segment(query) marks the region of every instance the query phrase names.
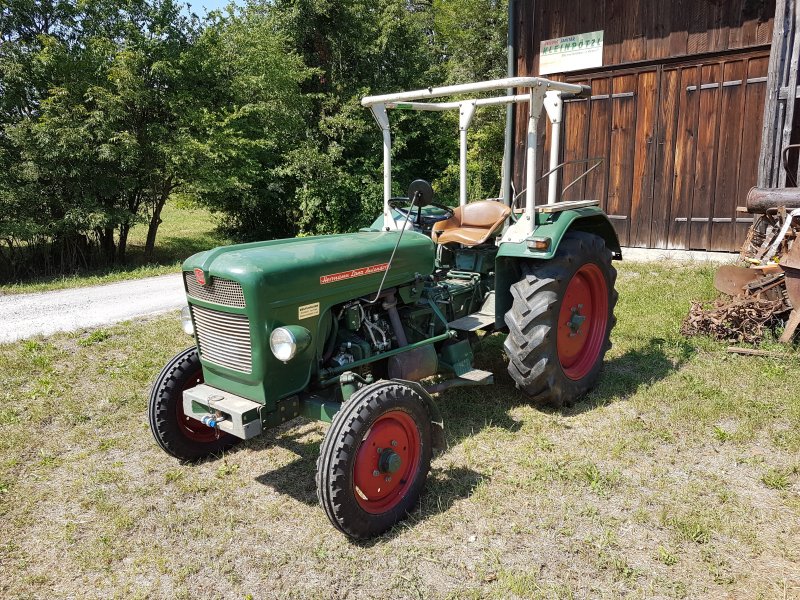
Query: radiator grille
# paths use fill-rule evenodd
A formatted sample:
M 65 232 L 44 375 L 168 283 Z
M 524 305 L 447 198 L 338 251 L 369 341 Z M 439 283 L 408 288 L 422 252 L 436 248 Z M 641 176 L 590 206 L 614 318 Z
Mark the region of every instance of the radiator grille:
M 228 368 L 245 373 L 251 373 L 252 367 L 252 351 L 248 318 L 244 315 L 226 313 L 194 305 L 191 305 L 195 326 L 198 349 L 203 359 Z
M 239 283 L 225 279 L 215 277 L 211 277 L 209 285 L 203 286 L 197 283 L 194 273 L 190 271 L 184 271 L 184 278 L 188 295 L 195 298 L 221 305 L 240 308 L 245 308 L 245 301 L 242 289 Z

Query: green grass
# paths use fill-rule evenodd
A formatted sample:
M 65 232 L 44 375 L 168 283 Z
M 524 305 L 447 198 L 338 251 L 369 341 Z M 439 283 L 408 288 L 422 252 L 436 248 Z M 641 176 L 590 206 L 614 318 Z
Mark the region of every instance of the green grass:
M 496 372 L 495 387 L 455 389 L 437 396 L 446 424 L 448 449 L 436 459 L 418 509 L 403 523 L 373 543 L 353 544 L 334 531 L 316 502 L 313 471 L 325 425 L 299 420 L 245 443 L 221 459 L 194 466 L 181 465 L 158 450 L 147 428 L 146 399 L 149 383 L 167 359 L 186 344 L 176 315 L 86 332 L 0 346 L 0 556 L 2 597 L 160 598 L 232 597 L 373 598 L 792 598 L 800 596 L 800 398 L 800 360 L 731 355 L 723 345 L 704 338 L 683 339 L 677 331 L 691 299 L 712 297 L 712 266 L 678 264 L 624 264 L 620 267 L 618 323 L 599 387 L 572 408 L 558 411 L 529 404 L 507 377 L 500 333 L 483 339 L 476 366 Z
M 144 248 L 147 232 L 147 224 L 137 224 L 130 233 L 128 245 L 128 265 L 101 269 L 64 276 L 34 279 L 0 286 L 0 294 L 30 293 L 96 285 L 178 272 L 184 259 L 197 252 L 230 242 L 215 232 L 216 222 L 210 212 L 202 208 L 181 205 L 171 201 L 163 208 L 162 223 L 159 228 L 154 259 L 151 263 L 144 263 Z

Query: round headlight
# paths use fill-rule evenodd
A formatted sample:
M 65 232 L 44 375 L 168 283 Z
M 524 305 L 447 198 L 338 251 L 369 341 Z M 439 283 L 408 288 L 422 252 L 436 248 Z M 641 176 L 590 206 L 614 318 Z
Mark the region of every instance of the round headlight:
M 295 356 L 297 349 L 297 341 L 294 335 L 289 329 L 282 327 L 278 327 L 270 334 L 270 348 L 275 357 L 283 362 L 287 362 Z
M 181 312 L 181 322 L 182 328 L 185 333 L 190 336 L 194 336 L 194 326 L 189 306 L 185 306 Z

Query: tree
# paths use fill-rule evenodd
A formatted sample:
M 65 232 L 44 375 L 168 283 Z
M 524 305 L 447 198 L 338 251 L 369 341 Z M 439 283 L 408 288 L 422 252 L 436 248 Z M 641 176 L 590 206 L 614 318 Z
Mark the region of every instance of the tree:
M 436 49 L 443 61 L 445 73 L 445 81 L 450 84 L 501 78 L 506 77 L 507 0 L 433 0 L 432 7 Z M 494 107 L 477 110 L 469 129 L 468 150 L 468 193 L 470 198 L 485 198 L 499 196 L 504 135 L 505 109 Z M 458 162 L 451 162 L 438 183 L 442 187 L 458 186 Z M 457 115 L 447 115 L 453 127 L 457 129 L 458 123 Z
M 195 96 L 199 88 L 187 89 L 181 64 L 197 33 L 198 19 L 181 15 L 181 6 L 172 0 L 88 0 L 81 3 L 12 1 L 11 18 L 3 21 L 1 74 L 8 93 L 4 95 L 0 133 L 5 168 L 0 176 L 0 205 L 3 209 L 0 234 L 11 251 L 10 268 L 16 276 L 23 269 L 66 271 L 102 262 L 124 262 L 129 230 L 145 211 L 150 217 L 147 251 L 151 254 L 161 206 L 184 175 L 175 155 L 180 153 L 185 137 L 181 98 Z M 45 262 L 31 250 L 32 245 L 48 248 Z
M 505 33 L 504 0 L 252 0 L 243 8 L 213 13 L 202 22 L 173 0 L 9 0 L 0 12 L 0 277 L 17 277 L 26 272 L 63 272 L 99 264 L 125 263 L 129 231 L 136 222 L 147 221 L 146 258 L 152 257 L 164 203 L 176 193 L 202 203 L 219 213 L 226 233 L 247 240 L 352 230 L 368 223 L 379 212 L 382 195 L 382 142 L 371 116 L 358 102 L 363 95 L 502 76 Z M 458 185 L 457 116 L 392 111 L 394 194 L 402 194 L 409 181 L 420 177 L 432 180 L 440 200 L 455 202 Z M 469 187 L 471 198 L 491 196 L 498 187 L 502 141 L 502 113 L 480 110 L 470 130 Z
M 291 49 L 286 38 L 277 28 L 268 5 L 251 5 L 238 13 L 223 15 L 215 12 L 194 47 L 191 67 L 187 65 L 187 76 L 205 88 L 202 101 L 184 106 L 185 111 L 194 115 L 190 143 L 183 157 L 186 171 L 186 191 L 213 210 L 222 214 L 222 227 L 229 235 L 246 240 L 293 236 L 300 232 L 299 223 L 296 174 L 286 166 L 290 156 L 304 143 L 310 103 L 301 93 L 300 87 L 313 73 Z
M 314 69 L 314 76 L 304 84 L 303 91 L 313 100 L 313 109 L 307 120 L 307 140 L 291 154 L 285 169 L 297 179 L 302 232 L 325 233 L 354 230 L 369 223 L 379 211 L 382 195 L 382 139 L 371 115 L 359 103 L 364 95 L 439 83 L 441 77 L 431 43 L 431 16 L 425 6 L 415 6 L 404 0 L 278 0 L 275 5 L 275 18 L 279 28 L 287 33 L 307 64 Z M 394 137 L 394 193 L 400 195 L 411 180 L 420 177 L 432 179 L 446 167 L 448 151 L 455 148 L 444 130 L 445 124 L 434 115 L 396 112 L 391 115 Z

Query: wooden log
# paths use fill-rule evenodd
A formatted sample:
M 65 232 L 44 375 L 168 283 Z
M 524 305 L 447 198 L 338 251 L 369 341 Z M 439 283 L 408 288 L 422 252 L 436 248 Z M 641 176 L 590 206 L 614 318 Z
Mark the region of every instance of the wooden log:
M 788 358 L 792 357 L 791 354 L 775 352 L 749 348 L 731 346 L 726 349 L 728 353 L 733 353 L 743 355 L 760 356 L 765 357 Z
M 752 214 L 765 214 L 768 210 L 782 207 L 788 210 L 792 210 L 800 207 L 800 188 L 766 188 L 754 187 L 749 190 L 746 199 L 746 203 L 747 211 Z

